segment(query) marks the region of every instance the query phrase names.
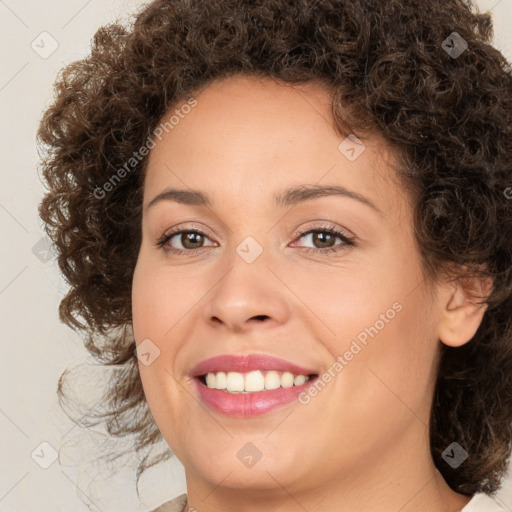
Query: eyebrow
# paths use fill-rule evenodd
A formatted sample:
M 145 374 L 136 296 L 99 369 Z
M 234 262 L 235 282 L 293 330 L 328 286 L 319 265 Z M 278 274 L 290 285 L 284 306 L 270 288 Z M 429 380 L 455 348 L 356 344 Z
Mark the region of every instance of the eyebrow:
M 276 207 L 292 206 L 305 201 L 321 197 L 334 196 L 341 196 L 353 199 L 371 208 L 382 216 L 382 212 L 372 201 L 360 194 L 340 186 L 299 185 L 287 189 L 273 196 L 274 203 Z M 184 205 L 211 207 L 213 203 L 207 195 L 199 190 L 167 188 L 152 199 L 147 205 L 145 209 L 147 210 L 159 202 L 164 201 L 174 201 Z

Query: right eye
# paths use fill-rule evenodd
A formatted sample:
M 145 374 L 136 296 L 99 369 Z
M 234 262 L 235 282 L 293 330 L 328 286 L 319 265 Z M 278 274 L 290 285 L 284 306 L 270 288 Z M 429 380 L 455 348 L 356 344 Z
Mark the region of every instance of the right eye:
M 176 230 L 165 234 L 157 241 L 156 245 L 165 251 L 177 254 L 182 254 L 189 253 L 202 248 L 202 246 L 193 246 L 204 242 L 204 238 L 208 238 L 206 234 L 199 230 L 195 229 L 186 230 L 180 229 L 182 230 Z M 181 244 L 182 248 L 173 246 L 173 239 L 176 238 L 175 243 Z

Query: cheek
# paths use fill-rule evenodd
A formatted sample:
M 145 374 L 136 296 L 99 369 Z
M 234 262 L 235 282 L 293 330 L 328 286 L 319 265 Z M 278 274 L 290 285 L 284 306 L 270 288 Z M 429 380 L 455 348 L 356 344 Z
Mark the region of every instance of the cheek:
M 363 318 L 370 323 L 352 324 L 352 332 L 358 331 L 356 335 L 343 339 L 337 347 L 336 354 L 343 353 L 345 364 L 337 384 L 337 396 L 340 403 L 351 404 L 350 408 L 358 419 L 355 423 L 359 425 L 380 425 L 380 439 L 391 439 L 407 425 L 421 421 L 424 425 L 428 424 L 433 390 L 436 377 L 436 354 L 438 347 L 435 335 L 434 324 L 426 310 L 427 304 L 420 300 L 419 296 L 403 298 L 385 319 L 375 321 L 379 317 Z M 364 432 L 369 438 L 376 435 L 371 428 Z M 379 312 L 385 313 L 384 307 Z
M 160 420 L 161 411 L 176 410 L 176 404 L 189 402 L 181 396 L 182 388 L 176 385 L 176 379 L 180 379 L 183 371 L 183 353 L 187 340 L 192 337 L 195 323 L 184 321 L 193 313 L 191 309 L 205 292 L 201 290 L 200 278 L 185 273 L 177 268 L 173 269 L 151 258 L 142 251 L 134 271 L 132 286 L 132 314 L 133 330 L 137 347 L 148 348 L 151 354 L 157 354 L 153 361 L 147 365 L 139 361 L 140 374 L 148 402 L 159 425 L 168 423 L 167 412 Z
M 134 334 L 137 341 L 147 338 L 158 340 L 169 340 L 175 328 L 186 315 L 192 305 L 196 303 L 201 296 L 201 283 L 199 278 L 176 269 L 168 268 L 141 255 L 134 272 L 132 287 L 132 310 Z M 163 345 L 168 346 L 169 342 Z
M 152 317 L 149 313 L 151 309 L 151 294 L 150 292 L 154 285 L 151 281 L 151 274 L 147 272 L 147 265 L 144 264 L 144 256 L 142 250 L 138 258 L 134 271 L 132 283 L 132 291 L 131 295 L 132 305 L 132 320 L 134 335 L 138 344 L 144 337 Z
M 371 342 L 371 346 L 368 352 L 368 366 L 395 397 L 407 404 L 415 404 L 418 410 L 429 402 L 436 376 L 436 370 L 437 354 L 440 346 L 436 334 L 436 320 L 435 315 L 427 300 L 422 300 L 422 290 L 419 289 L 401 301 L 402 309 Z
M 409 251 L 385 250 L 366 264 L 330 271 L 329 275 L 298 273 L 295 278 L 296 285 L 300 287 L 302 300 L 315 314 L 318 336 L 325 332 L 320 338 L 334 358 L 342 357 L 342 361 L 332 372 L 343 377 L 334 379 L 337 397 L 344 403 L 352 403 L 355 409 L 359 410 L 358 404 L 373 404 L 359 413 L 372 415 L 387 414 L 391 411 L 408 413 L 404 403 L 426 415 L 436 375 L 436 354 L 439 347 L 436 337 L 436 319 L 432 300 L 426 293 L 419 261 L 411 246 Z
M 363 343 L 371 339 L 376 332 L 387 331 L 400 315 L 404 305 L 405 290 L 409 291 L 407 276 L 390 268 L 384 269 L 375 265 L 349 265 L 328 272 L 295 272 L 288 277 L 293 284 L 301 301 L 296 303 L 297 309 L 303 311 L 302 319 L 311 317 L 316 333 L 324 343 L 329 345 L 331 353 L 342 353 L 349 349 L 352 341 L 357 338 Z

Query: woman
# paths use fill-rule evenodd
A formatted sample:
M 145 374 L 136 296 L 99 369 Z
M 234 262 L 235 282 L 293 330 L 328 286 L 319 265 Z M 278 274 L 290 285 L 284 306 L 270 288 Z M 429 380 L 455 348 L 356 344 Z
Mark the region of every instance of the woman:
M 144 458 L 138 474 L 172 453 L 184 464 L 188 493 L 164 504 L 157 511 L 386 511 L 470 512 L 503 510 L 493 498 L 506 470 L 512 436 L 511 234 L 512 77 L 506 58 L 489 44 L 492 20 L 461 0 L 424 2 L 312 1 L 157 1 L 145 6 L 129 29 L 114 23 L 97 31 L 90 56 L 66 67 L 56 86 L 57 97 L 42 119 L 38 135 L 47 152 L 42 168 L 49 189 L 39 211 L 59 251 L 59 265 L 71 286 L 60 307 L 61 320 L 85 333 L 86 347 L 104 364 L 120 368 L 110 385 L 104 421 L 115 436 L 136 435 L 136 451 L 146 450 L 163 438 L 171 450 L 156 459 Z

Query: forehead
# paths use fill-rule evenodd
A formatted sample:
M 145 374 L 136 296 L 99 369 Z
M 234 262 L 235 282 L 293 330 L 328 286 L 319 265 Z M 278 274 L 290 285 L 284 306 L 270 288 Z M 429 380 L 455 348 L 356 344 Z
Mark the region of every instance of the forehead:
M 352 162 L 343 151 L 353 142 L 336 132 L 331 109 L 331 96 L 321 84 L 312 82 L 290 85 L 267 79 L 237 76 L 211 83 L 194 97 L 197 103 L 191 108 L 183 108 L 186 102 L 177 103 L 163 118 L 162 122 L 174 115 L 173 128 L 164 132 L 150 153 L 145 186 L 146 203 L 165 187 L 193 188 L 212 192 L 221 199 L 223 190 L 231 200 L 239 199 L 247 202 L 273 199 L 275 192 L 296 184 L 340 185 L 375 199 L 381 209 L 392 206 L 403 194 L 397 187 L 394 171 L 386 164 L 392 158 L 384 138 L 374 134 L 364 141 L 364 150 Z

